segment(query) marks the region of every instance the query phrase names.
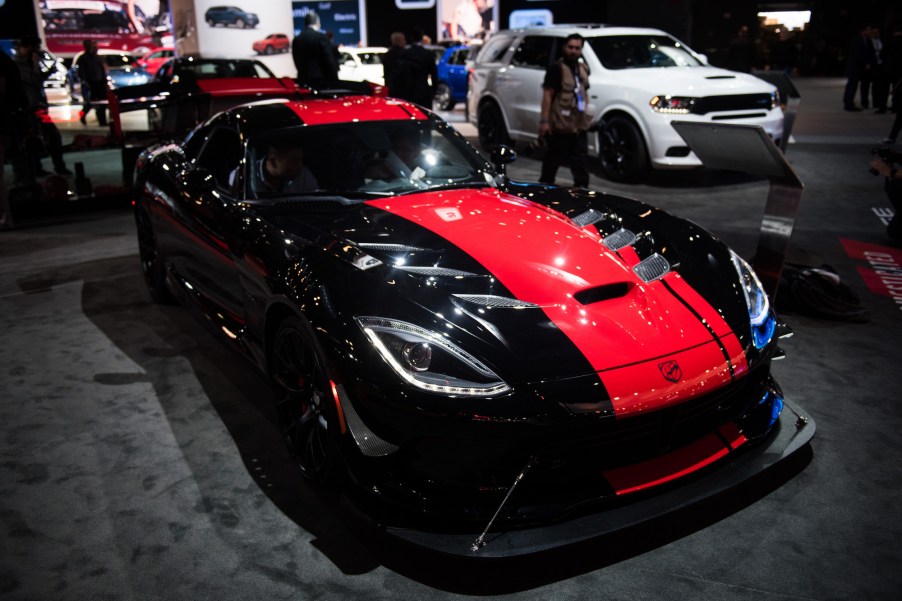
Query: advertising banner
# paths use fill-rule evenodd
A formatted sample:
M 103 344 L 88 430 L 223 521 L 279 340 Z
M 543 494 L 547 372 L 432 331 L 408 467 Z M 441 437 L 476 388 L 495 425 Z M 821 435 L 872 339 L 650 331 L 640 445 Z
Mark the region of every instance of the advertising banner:
M 292 5 L 292 13 L 294 29 L 293 35 L 298 35 L 304 27 L 305 17 L 310 12 L 314 12 L 319 16 L 322 31 L 332 35 L 332 42 L 337 45 L 358 46 L 366 46 L 365 9 L 363 0 L 334 0 L 330 1 L 310 0 L 293 0 Z

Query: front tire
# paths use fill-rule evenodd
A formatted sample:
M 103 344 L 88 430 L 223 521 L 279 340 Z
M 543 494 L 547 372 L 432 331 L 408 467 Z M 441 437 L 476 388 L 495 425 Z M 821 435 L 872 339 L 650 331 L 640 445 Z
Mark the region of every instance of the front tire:
M 607 178 L 616 182 L 634 182 L 646 175 L 649 169 L 649 164 L 646 146 L 642 135 L 637 126 L 629 119 L 623 116 L 615 116 L 605 121 L 600 134 L 600 152 L 603 170 Z
M 273 340 L 270 356 L 270 378 L 275 397 L 276 409 L 283 436 L 290 453 L 297 463 L 303 477 L 314 482 L 333 482 L 339 473 L 339 458 L 333 430 L 336 426 L 335 411 L 331 401 L 330 384 L 312 332 L 308 324 L 299 317 L 288 317 L 280 324 Z
M 453 109 L 455 105 L 451 89 L 446 83 L 440 82 L 437 86 L 435 98 L 435 103 L 440 110 L 449 111 Z
M 264 53 L 267 55 L 271 55 L 274 53 L 274 49 L 273 46 L 269 45 L 265 47 Z
M 239 18 L 234 22 L 235 27 L 239 28 L 240 29 L 244 29 L 246 26 L 245 21 Z
M 480 143 L 485 150 L 490 151 L 500 145 L 510 145 L 510 139 L 504 121 L 503 116 L 498 106 L 491 101 L 481 107 L 478 112 L 477 123 L 478 134 Z
M 135 210 L 135 216 L 142 273 L 152 300 L 155 304 L 168 305 L 175 303 L 175 299 L 167 287 L 164 260 L 159 248 L 149 213 L 144 207 L 138 206 Z

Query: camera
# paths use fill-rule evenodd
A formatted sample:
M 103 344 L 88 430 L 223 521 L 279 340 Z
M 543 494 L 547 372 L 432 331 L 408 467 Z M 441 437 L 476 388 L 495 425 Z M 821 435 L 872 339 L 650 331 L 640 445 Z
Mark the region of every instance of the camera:
M 871 149 L 871 154 L 877 156 L 886 163 L 892 167 L 893 164 L 902 162 L 902 154 L 885 147 L 875 147 Z M 869 171 L 876 176 L 880 174 L 875 168 L 869 168 Z

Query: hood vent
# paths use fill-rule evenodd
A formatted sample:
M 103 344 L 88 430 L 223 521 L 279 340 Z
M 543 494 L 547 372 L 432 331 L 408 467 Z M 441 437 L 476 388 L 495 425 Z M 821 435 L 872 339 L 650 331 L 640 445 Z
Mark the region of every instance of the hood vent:
M 402 265 L 393 265 L 394 268 L 414 274 L 428 276 L 455 277 L 478 277 L 478 274 L 470 272 L 438 267 L 426 267 Z
M 661 255 L 656 253 L 649 256 L 641 261 L 633 267 L 634 273 L 642 280 L 647 283 L 660 279 L 670 271 L 670 263 Z
M 579 227 L 584 227 L 595 223 L 605 218 L 606 213 L 593 209 L 590 209 L 572 218 L 572 222 Z
M 429 249 L 402 244 L 380 243 L 358 243 L 358 246 L 369 250 L 387 252 L 403 252 L 407 253 L 414 252 L 423 252 L 431 250 Z
M 635 233 L 629 230 L 621 228 L 610 235 L 603 238 L 602 243 L 611 251 L 616 251 L 632 244 L 636 241 L 637 237 Z
M 735 79 L 735 76 L 731 75 L 716 75 L 714 76 L 708 76 L 704 78 L 708 80 L 730 79 Z
M 574 299 L 584 305 L 587 305 L 595 303 L 623 297 L 630 291 L 631 284 L 627 282 L 622 282 L 618 283 L 613 283 L 582 290 L 574 294 Z
M 453 296 L 468 303 L 482 306 L 488 308 L 512 308 L 516 309 L 531 308 L 538 308 L 539 305 L 512 298 L 493 295 L 455 294 Z

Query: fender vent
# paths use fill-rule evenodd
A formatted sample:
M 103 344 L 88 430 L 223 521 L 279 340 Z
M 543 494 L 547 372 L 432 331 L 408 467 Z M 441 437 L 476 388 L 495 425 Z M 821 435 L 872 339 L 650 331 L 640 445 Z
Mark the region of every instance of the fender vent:
M 661 278 L 670 271 L 670 264 L 662 255 L 655 253 L 644 259 L 633 267 L 634 273 L 642 280 L 647 283 Z
M 574 298 L 583 305 L 587 305 L 595 303 L 622 297 L 628 293 L 631 287 L 630 283 L 626 282 L 620 282 L 582 290 L 574 294 Z
M 425 248 L 418 247 L 401 244 L 381 243 L 359 243 L 358 246 L 370 250 L 388 252 L 424 252 L 430 250 Z
M 632 244 L 636 241 L 636 234 L 629 230 L 621 228 L 610 235 L 605 237 L 602 242 L 609 250 L 616 251 Z

